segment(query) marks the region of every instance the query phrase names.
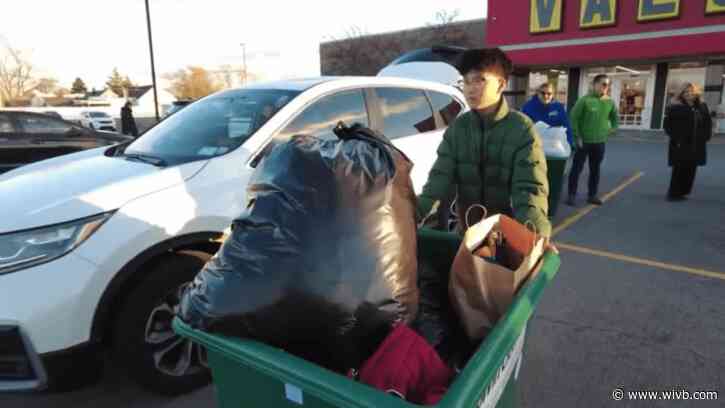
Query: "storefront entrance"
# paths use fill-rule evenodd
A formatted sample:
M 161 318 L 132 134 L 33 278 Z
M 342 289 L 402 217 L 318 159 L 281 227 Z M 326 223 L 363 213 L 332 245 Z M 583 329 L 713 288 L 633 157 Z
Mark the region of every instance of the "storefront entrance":
M 613 98 L 618 108 L 620 126 L 625 127 L 645 127 L 649 128 L 649 118 L 645 109 L 645 102 L 647 94 L 647 88 L 648 78 L 625 78 L 614 76 L 612 86 L 613 87 L 612 94 Z M 613 97 L 619 92 L 619 98 Z M 647 110 L 651 113 L 651 108 Z

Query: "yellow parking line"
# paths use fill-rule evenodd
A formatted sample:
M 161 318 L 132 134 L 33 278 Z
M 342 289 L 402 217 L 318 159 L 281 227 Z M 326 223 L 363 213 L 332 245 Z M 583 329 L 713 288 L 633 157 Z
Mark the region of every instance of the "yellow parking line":
M 552 237 L 570 226 L 596 208 L 597 206 L 593 205 L 589 205 L 579 210 L 572 215 L 563 220 L 560 224 L 556 226 L 552 232 Z M 643 176 L 644 173 L 640 171 L 630 177 L 614 189 L 601 198 L 603 202 L 607 202 L 617 194 Z
M 657 261 L 634 257 L 598 250 L 591 249 L 565 243 L 555 242 L 556 248 L 612 259 L 647 266 L 664 269 L 672 271 L 681 272 L 703 277 L 725 280 L 725 273 L 717 272 L 677 265 L 665 263 Z

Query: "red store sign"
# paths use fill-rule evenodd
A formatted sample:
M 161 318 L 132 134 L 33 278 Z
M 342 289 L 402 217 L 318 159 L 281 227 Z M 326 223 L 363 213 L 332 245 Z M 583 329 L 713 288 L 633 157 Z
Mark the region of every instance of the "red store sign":
M 486 45 L 502 47 L 517 65 L 568 65 L 585 64 L 606 61 L 639 61 L 679 57 L 713 55 L 725 55 L 725 0 L 520 0 L 514 1 L 489 0 Z

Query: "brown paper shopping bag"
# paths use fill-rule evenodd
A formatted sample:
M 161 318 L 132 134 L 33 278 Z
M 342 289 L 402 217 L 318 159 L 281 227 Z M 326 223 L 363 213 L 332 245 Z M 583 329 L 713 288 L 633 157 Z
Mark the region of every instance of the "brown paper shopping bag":
M 484 337 L 506 311 L 511 303 L 516 292 L 529 277 L 534 275 L 540 266 L 540 261 L 544 252 L 544 239 L 515 220 L 505 215 L 495 215 L 490 217 L 484 217 L 480 222 L 468 227 L 461 245 L 452 265 L 449 283 L 449 294 L 453 305 L 469 338 L 476 340 Z

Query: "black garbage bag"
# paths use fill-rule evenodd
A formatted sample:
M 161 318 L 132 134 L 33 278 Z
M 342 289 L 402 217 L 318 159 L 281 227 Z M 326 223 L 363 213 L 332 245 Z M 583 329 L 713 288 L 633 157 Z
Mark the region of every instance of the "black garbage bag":
M 442 271 L 441 266 L 422 256 L 419 260 L 418 275 L 419 293 L 419 304 L 418 313 L 411 327 L 432 346 L 447 365 L 457 370 L 463 368 L 478 346 L 478 342 L 473 342 L 468 339 L 458 318 L 450 303 L 448 291 L 448 270 Z
M 248 187 L 248 204 L 245 212 L 233 222 L 231 235 L 183 293 L 179 316 L 194 327 L 233 336 L 254 338 L 286 349 L 332 369 L 343 370 L 354 366 L 367 350 L 376 346 L 370 342 L 381 341 L 393 320 L 411 322 L 416 315 L 418 304 L 415 216 L 415 195 L 410 178 L 411 162 L 384 137 L 357 125 L 350 128 L 340 125 L 335 130 L 339 140 L 322 140 L 309 136 L 295 136 L 290 141 L 274 147 L 256 169 Z M 330 349 L 349 354 L 346 361 L 330 357 Z
M 418 278 L 420 294 L 419 309 L 416 319 L 412 326 L 424 339 L 440 353 L 440 349 L 444 344 L 451 331 L 450 323 L 450 315 L 447 296 L 447 282 L 442 279 L 432 264 L 424 259 L 419 259 Z

